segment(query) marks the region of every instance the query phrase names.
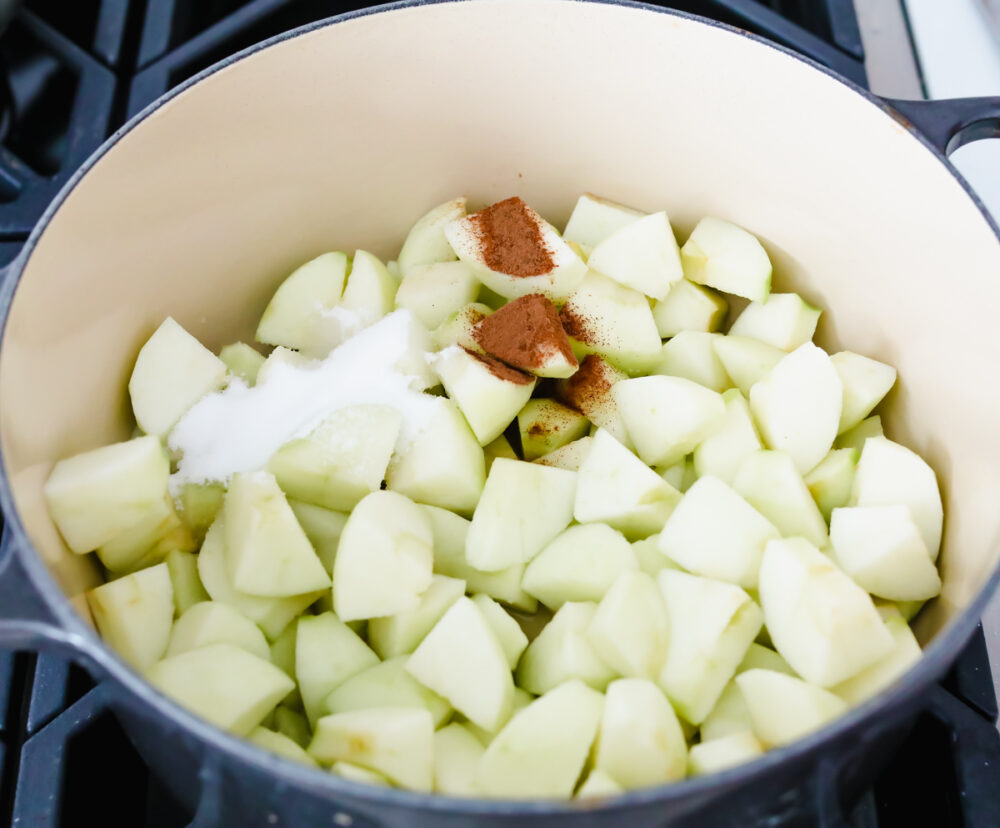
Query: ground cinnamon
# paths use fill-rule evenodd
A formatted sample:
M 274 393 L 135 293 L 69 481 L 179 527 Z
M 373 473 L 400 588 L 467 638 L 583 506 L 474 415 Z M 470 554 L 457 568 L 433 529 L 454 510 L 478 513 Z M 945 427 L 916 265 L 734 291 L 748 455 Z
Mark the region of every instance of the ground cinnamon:
M 516 277 L 528 277 L 546 274 L 552 271 L 555 265 L 551 252 L 545 242 L 537 214 L 519 197 L 512 197 L 494 204 L 469 216 L 478 233 L 483 261 L 491 270 Z
M 586 414 L 607 402 L 613 384 L 625 376 L 600 357 L 592 353 L 582 360 L 579 370 L 571 377 L 559 383 L 559 394 L 563 401 Z
M 478 353 L 467 348 L 462 348 L 465 352 L 477 360 L 488 368 L 492 374 L 500 379 L 511 382 L 518 385 L 525 385 L 533 382 L 535 378 L 530 375 L 509 366 L 503 362 L 491 356 Z
M 508 364 L 524 371 L 535 372 L 554 362 L 566 363 L 575 367 L 577 363 L 565 331 L 560 323 L 558 312 L 552 302 L 540 294 L 530 294 L 509 302 L 479 322 L 472 330 L 473 338 L 486 352 Z

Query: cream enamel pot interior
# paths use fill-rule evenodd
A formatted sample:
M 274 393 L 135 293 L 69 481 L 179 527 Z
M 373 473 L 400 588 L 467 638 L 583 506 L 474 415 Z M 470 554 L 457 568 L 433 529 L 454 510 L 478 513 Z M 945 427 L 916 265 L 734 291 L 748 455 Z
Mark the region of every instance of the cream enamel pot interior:
M 650 7 L 553 0 L 483 0 L 463 3 L 405 4 L 333 19 L 276 39 L 212 68 L 146 110 L 104 146 L 57 198 L 4 282 L 0 406 L 7 541 L 0 559 L 0 642 L 67 648 L 104 678 L 117 712 L 142 753 L 208 826 L 222 813 L 236 825 L 490 825 L 532 819 L 539 825 L 771 825 L 809 813 L 815 803 L 849 803 L 895 745 L 969 635 L 995 583 L 1000 552 L 1000 340 L 994 327 L 1000 306 L 1000 239 L 990 221 L 934 145 L 998 133 L 998 101 L 965 101 L 946 109 L 910 106 L 911 119 L 935 118 L 928 141 L 889 107 L 804 59 L 730 28 Z M 295 264 L 329 249 L 362 247 L 391 258 L 411 222 L 429 207 L 463 191 L 479 204 L 517 193 L 559 226 L 584 188 L 644 209 L 666 208 L 681 239 L 706 213 L 729 218 L 761 236 L 773 258 L 777 290 L 795 290 L 825 309 L 817 340 L 829 349 L 849 348 L 896 365 L 901 379 L 884 408 L 887 433 L 925 456 L 940 476 L 946 507 L 942 595 L 921 614 L 917 630 L 929 649 L 903 681 L 822 731 L 739 769 L 623 797 L 601 806 L 463 801 L 364 787 L 280 760 L 210 727 L 159 695 L 100 642 L 78 613 L 81 593 L 99 580 L 91 559 L 68 554 L 44 511 L 39 488 L 56 458 L 127 437 L 131 428 L 126 383 L 137 348 L 169 313 L 212 348 L 250 336 L 270 293 Z

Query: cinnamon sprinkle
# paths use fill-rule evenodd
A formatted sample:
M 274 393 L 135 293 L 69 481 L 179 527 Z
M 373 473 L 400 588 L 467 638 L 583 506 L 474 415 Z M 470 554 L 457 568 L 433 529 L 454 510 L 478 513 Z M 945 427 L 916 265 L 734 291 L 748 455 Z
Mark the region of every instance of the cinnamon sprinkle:
M 493 271 L 517 277 L 531 277 L 550 273 L 555 265 L 552 254 L 543 238 L 537 215 L 520 197 L 512 197 L 494 204 L 469 216 L 470 220 L 477 228 L 484 263 Z
M 530 375 L 511 367 L 497 359 L 488 355 L 480 354 L 467 348 L 462 348 L 466 353 L 485 365 L 492 374 L 498 378 L 507 381 L 520 385 L 526 385 L 534 381 L 534 377 Z
M 521 370 L 535 372 L 554 362 L 562 362 L 574 367 L 577 362 L 554 305 L 545 297 L 539 294 L 530 294 L 509 302 L 479 322 L 473 329 L 473 338 L 487 353 Z

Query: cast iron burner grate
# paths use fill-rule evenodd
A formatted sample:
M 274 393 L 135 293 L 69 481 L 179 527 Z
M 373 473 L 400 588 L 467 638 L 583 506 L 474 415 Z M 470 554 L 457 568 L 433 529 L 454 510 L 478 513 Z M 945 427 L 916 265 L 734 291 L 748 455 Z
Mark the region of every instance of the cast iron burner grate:
M 227 55 L 296 26 L 365 5 L 317 0 L 64 0 L 26 0 L 0 44 L 0 266 L 13 259 L 52 197 L 87 156 L 127 119 L 170 88 Z M 150 773 L 107 708 L 103 689 L 78 668 L 50 654 L 0 652 L 0 826 L 71 828 L 174 828 L 203 823 L 184 811 Z M 997 708 L 982 631 L 978 632 L 893 761 L 852 815 L 855 828 L 917 825 L 938 828 L 993 828 L 1000 824 L 1000 791 L 993 769 L 969 761 L 972 745 L 1000 757 L 1000 739 L 994 726 Z M 660 3 L 742 27 L 797 50 L 864 85 L 863 49 L 852 0 L 678 0 Z

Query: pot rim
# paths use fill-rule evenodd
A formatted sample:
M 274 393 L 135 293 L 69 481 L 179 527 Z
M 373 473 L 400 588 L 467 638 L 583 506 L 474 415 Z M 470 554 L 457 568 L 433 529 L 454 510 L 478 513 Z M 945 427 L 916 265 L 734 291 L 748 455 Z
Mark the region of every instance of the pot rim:
M 626 792 L 606 800 L 584 801 L 460 798 L 365 785 L 276 756 L 207 722 L 160 692 L 116 654 L 76 612 L 34 548 L 23 526 L 13 497 L 5 458 L 0 452 L 0 501 L 12 539 L 12 554 L 18 555 L 31 581 L 63 630 L 63 640 L 127 691 L 126 705 L 156 712 L 231 759 L 249 763 L 305 790 L 348 796 L 360 805 L 386 804 L 455 815 L 484 816 L 534 816 L 617 811 L 657 803 L 665 803 L 735 787 L 765 776 L 784 763 L 812 757 L 823 763 L 821 753 L 828 743 L 865 727 L 878 710 L 907 707 L 946 671 L 974 630 L 987 603 L 1000 584 L 1000 562 L 995 567 L 969 605 L 930 642 L 919 661 L 885 690 L 799 740 L 770 750 L 744 764 L 701 777 L 690 777 L 655 787 Z M 418 7 L 461 3 L 468 0 L 400 0 L 328 17 L 273 36 L 210 65 L 151 102 L 107 138 L 66 182 L 41 216 L 16 259 L 10 264 L 0 287 L 0 343 L 2 347 L 14 295 L 30 256 L 52 218 L 85 175 L 111 150 L 137 126 L 170 101 L 213 74 L 270 47 L 323 28 L 367 16 Z M 618 6 L 644 12 L 668 15 L 744 38 L 803 63 L 845 86 L 892 118 L 935 157 L 964 189 L 1000 242 L 1000 226 L 956 168 L 910 121 L 896 112 L 886 101 L 816 60 L 752 32 L 699 15 L 634 0 L 548 0 L 554 2 Z

